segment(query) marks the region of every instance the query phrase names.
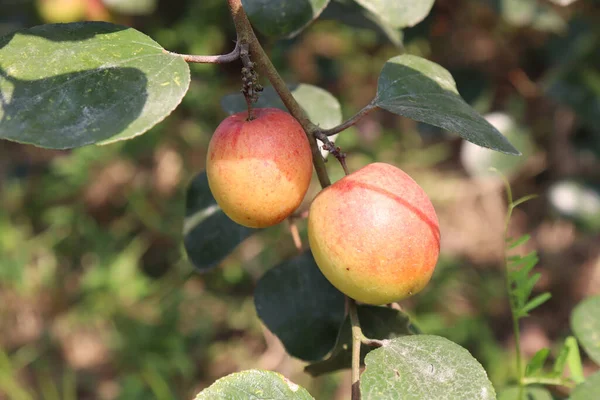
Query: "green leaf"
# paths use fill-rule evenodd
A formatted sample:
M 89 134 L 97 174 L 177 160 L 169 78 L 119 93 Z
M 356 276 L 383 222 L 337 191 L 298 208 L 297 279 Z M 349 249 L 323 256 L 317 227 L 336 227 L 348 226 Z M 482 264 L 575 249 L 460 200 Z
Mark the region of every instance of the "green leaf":
M 509 239 L 507 245 L 509 250 L 511 250 L 521 245 L 526 243 L 531 239 L 531 235 L 530 234 L 526 234 L 516 239 Z
M 565 346 L 568 350 L 567 364 L 571 375 L 571 379 L 575 382 L 579 384 L 585 380 L 583 372 L 583 368 L 580 354 L 579 350 L 579 346 L 575 337 L 570 336 L 565 339 Z
M 466 349 L 442 337 L 426 335 L 400 337 L 386 341 L 384 346 L 370 352 L 365 358 L 366 368 L 361 377 L 360 386 L 363 400 L 434 399 L 438 400 L 451 399 L 468 399 L 472 400 L 495 399 L 495 391 L 482 366 Z
M 364 335 L 372 339 L 388 339 L 411 334 L 414 327 L 410 322 L 408 316 L 397 310 L 385 307 L 371 306 L 362 305 L 357 307 L 358 316 Z M 346 368 L 350 368 L 351 364 L 351 344 L 352 340 L 350 319 L 347 317 L 344 322 L 339 331 L 335 346 L 330 356 L 325 360 L 314 363 L 305 367 L 305 371 L 313 376 L 317 376 Z M 366 346 L 361 346 L 361 361 L 371 349 Z
M 521 314 L 525 314 L 522 316 L 525 316 L 532 310 L 536 308 L 547 301 L 551 298 L 551 294 L 547 292 L 546 292 L 537 296 L 531 300 L 525 305 L 521 311 Z
M 529 386 L 524 388 L 524 400 L 553 400 L 551 393 L 546 389 L 542 387 Z M 514 400 L 518 399 L 519 389 L 517 386 L 502 390 L 498 396 L 498 400 Z
M 263 34 L 267 36 L 291 38 L 299 33 L 321 14 L 329 2 L 329 0 L 242 0 L 242 4 L 254 28 Z
M 429 13 L 435 0 L 421 0 L 417 1 L 413 0 L 354 0 L 358 3 L 392 27 L 397 28 L 411 27 L 422 21 Z
M 554 365 L 553 364 L 552 374 L 557 377 L 561 377 L 563 374 L 569 353 L 570 349 L 569 348 L 566 344 L 564 344 L 560 351 L 558 356 L 556 358 Z
M 535 0 L 499 0 L 499 10 L 506 21 L 513 25 L 521 27 L 529 26 L 540 31 L 548 31 L 558 33 L 563 32 L 566 28 L 566 23 L 562 16 L 551 7 L 546 4 L 541 3 Z
M 523 157 L 515 157 L 511 155 L 503 154 L 474 144 L 467 141 L 463 142 L 461 148 L 461 162 L 467 172 L 474 177 L 487 178 L 500 173 L 508 177 L 518 174 L 519 170 L 525 165 L 531 155 L 535 153 L 535 147 L 528 129 L 519 125 L 509 114 L 495 112 L 485 115 L 485 119 L 501 133 L 522 152 Z M 495 167 L 495 171 L 490 169 Z
M 456 85 L 450 73 L 439 65 L 425 59 L 411 55 L 401 55 L 387 61 L 379 77 L 377 95 L 374 104 L 393 113 L 436 126 L 457 133 L 465 139 L 480 146 L 485 147 L 505 153 L 519 156 L 519 151 L 514 148 L 502 134 L 481 116 L 459 96 Z
M 544 347 L 535 354 L 527 365 L 525 375 L 528 377 L 534 375 L 542 369 L 547 358 L 550 353 L 550 349 Z
M 324 129 L 328 129 L 339 125 L 342 121 L 341 107 L 339 101 L 329 92 L 316 86 L 306 84 L 288 85 L 294 97 L 307 114 L 310 120 Z M 267 86 L 261 94 L 258 101 L 254 106 L 258 108 L 271 107 L 282 109 L 287 112 L 287 109 L 272 86 Z M 240 93 L 225 95 L 221 101 L 221 106 L 227 113 L 232 114 L 245 111 L 247 108 L 244 98 Z
M 208 183 L 206 173 L 202 172 L 195 177 L 188 187 L 186 201 L 186 215 L 184 221 L 184 246 L 188 256 L 195 267 L 201 271 L 206 271 L 218 265 L 237 245 L 257 231 L 237 224 L 227 217 L 223 212 L 212 195 Z
M 600 393 L 600 372 L 596 372 L 596 373 L 590 376 L 582 383 L 575 387 L 571 394 L 570 400 L 598 400 L 598 393 Z
M 578 304 L 571 315 L 571 327 L 577 338 L 591 359 L 600 365 L 600 296 L 595 296 L 587 299 Z
M 257 284 L 255 291 L 255 305 L 259 317 L 263 322 L 282 342 L 288 353 L 293 356 L 305 360 L 317 360 L 325 356 L 334 346 L 338 330 L 344 319 L 345 309 L 344 304 L 345 300 L 344 295 L 331 285 L 318 268 L 310 252 L 306 252 L 271 269 L 264 274 Z
M 291 91 L 293 96 L 303 109 L 311 121 L 322 128 L 329 129 L 341 124 L 342 120 L 341 106 L 338 100 L 329 92 L 316 86 L 306 84 L 288 85 Z M 268 86 L 263 90 L 255 107 L 259 108 L 272 107 L 281 109 L 287 112 L 289 112 L 272 86 Z M 225 95 L 221 100 L 221 106 L 227 113 L 232 114 L 247 110 L 247 106 L 244 98 L 240 93 Z M 322 149 L 322 155 L 325 157 L 328 152 Z M 335 135 L 329 138 L 334 141 L 336 136 Z M 322 145 L 322 142 L 317 142 Z
M 249 370 L 231 374 L 218 380 L 209 387 L 201 392 L 196 396 L 195 400 L 263 400 L 267 399 L 272 400 L 314 400 L 314 398 L 303 388 L 289 380 L 282 375 L 278 373 L 270 371 L 254 370 Z
M 403 48 L 403 34 L 401 30 L 392 26 L 363 7 L 352 1 L 338 0 L 331 2 L 320 16 L 320 20 L 338 20 L 345 24 L 356 28 L 373 30 L 383 35 L 389 39 L 392 44 L 399 48 Z
M 0 39 L 0 138 L 47 148 L 64 149 L 99 143 L 104 144 L 135 137 L 147 131 L 171 113 L 178 105 L 188 89 L 190 78 L 188 65 L 182 58 L 165 53 L 160 45 L 145 35 L 134 29 L 102 22 L 85 22 L 81 23 L 43 25 L 19 31 Z

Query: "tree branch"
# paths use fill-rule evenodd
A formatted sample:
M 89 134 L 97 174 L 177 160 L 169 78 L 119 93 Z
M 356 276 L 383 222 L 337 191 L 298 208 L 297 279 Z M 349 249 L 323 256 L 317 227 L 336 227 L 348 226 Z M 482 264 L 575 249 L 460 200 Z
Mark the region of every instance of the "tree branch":
M 311 122 L 302 108 L 297 102 L 260 44 L 244 11 L 240 0 L 227 0 L 235 26 L 239 41 L 248 45 L 254 61 L 262 73 L 267 77 L 284 104 L 290 113 L 302 126 L 308 138 L 312 152 L 313 164 L 321 185 L 323 188 L 329 186 L 331 183 L 314 134 L 320 128 Z
M 361 396 L 360 391 L 360 384 L 359 380 L 360 376 L 360 362 L 361 344 L 363 336 L 358 317 L 356 301 L 346 296 L 346 300 L 352 328 L 352 351 L 351 374 L 351 380 L 352 384 L 351 395 L 351 400 L 360 400 Z
M 321 129 L 320 132 L 327 136 L 331 136 L 341 132 L 350 127 L 354 125 L 361 119 L 368 114 L 379 107 L 374 104 L 370 103 L 362 109 L 355 115 L 346 121 L 339 125 L 335 127 L 328 129 Z
M 182 57 L 186 62 L 193 63 L 203 63 L 220 64 L 232 62 L 236 60 L 240 57 L 240 44 L 239 40 L 238 40 L 234 49 L 230 53 L 223 55 L 211 55 L 213 56 L 195 55 L 181 54 L 164 50 L 162 52 L 172 55 Z

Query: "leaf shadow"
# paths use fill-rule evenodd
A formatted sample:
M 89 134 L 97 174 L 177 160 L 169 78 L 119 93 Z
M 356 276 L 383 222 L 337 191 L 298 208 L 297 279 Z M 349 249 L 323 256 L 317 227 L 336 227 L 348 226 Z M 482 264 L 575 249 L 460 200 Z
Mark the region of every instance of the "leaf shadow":
M 35 80 L 22 80 L 9 75 L 0 68 L 0 138 L 47 148 L 60 149 L 74 148 L 99 142 L 120 133 L 136 120 L 143 110 L 148 97 L 147 87 L 148 83 L 145 73 L 137 68 L 109 67 L 68 73 Z

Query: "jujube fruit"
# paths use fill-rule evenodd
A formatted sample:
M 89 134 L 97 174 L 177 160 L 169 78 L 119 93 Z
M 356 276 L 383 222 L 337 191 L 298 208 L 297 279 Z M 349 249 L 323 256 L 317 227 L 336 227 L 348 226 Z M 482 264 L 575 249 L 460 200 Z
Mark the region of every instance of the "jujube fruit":
M 289 114 L 281 110 L 272 108 L 254 109 L 255 119 L 247 121 L 248 113 L 244 112 L 229 116 L 218 126 L 209 143 L 206 166 L 208 181 L 213 196 L 225 214 L 237 223 L 248 227 L 259 228 L 271 226 L 281 222 L 299 206 L 307 191 L 312 175 L 312 155 L 308 140 L 300 124 Z
M 440 237 L 438 220 L 432 204 L 425 192 L 411 177 L 395 166 L 383 163 L 373 163 L 341 179 L 318 194 L 310 206 L 308 224 L 309 243 L 315 260 L 325 277 L 339 290 L 351 298 L 368 304 L 379 305 L 401 300 L 422 290 L 430 280 L 439 255 Z

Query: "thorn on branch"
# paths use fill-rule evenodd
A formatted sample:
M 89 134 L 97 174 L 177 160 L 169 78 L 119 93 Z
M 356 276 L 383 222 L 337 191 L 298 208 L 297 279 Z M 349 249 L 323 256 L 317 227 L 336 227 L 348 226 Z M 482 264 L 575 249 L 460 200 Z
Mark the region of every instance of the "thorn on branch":
M 346 160 L 346 153 L 342 152 L 340 147 L 335 145 L 329 138 L 326 134 L 321 131 L 315 132 L 315 137 L 319 140 L 323 142 L 322 149 L 327 151 L 331 154 L 338 160 L 342 167 L 345 173 L 345 175 L 349 175 L 349 171 L 347 167 Z

